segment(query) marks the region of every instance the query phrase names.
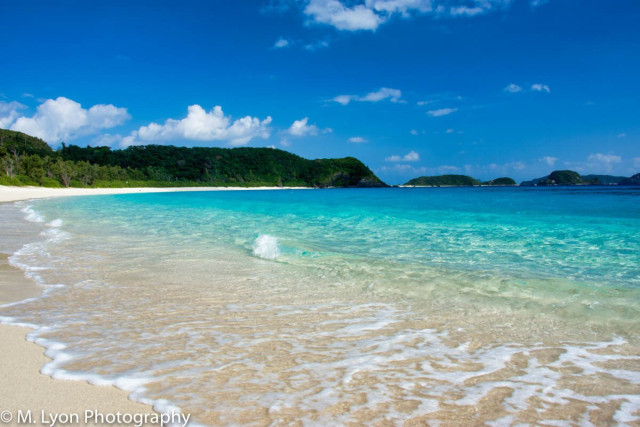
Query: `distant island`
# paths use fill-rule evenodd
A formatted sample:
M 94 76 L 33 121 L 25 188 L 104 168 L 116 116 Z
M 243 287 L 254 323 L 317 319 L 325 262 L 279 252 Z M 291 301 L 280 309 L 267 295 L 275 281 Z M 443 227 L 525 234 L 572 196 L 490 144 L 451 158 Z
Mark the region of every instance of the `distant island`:
M 528 181 L 524 181 L 519 185 L 524 186 L 549 186 L 586 185 L 640 185 L 640 173 L 629 177 L 605 175 L 581 175 L 575 171 L 567 170 L 553 171 L 550 175 Z
M 81 147 L 62 144 L 61 150 L 53 150 L 44 140 L 19 132 L 0 129 L 0 185 L 29 185 L 53 187 L 158 187 L 181 186 L 293 186 L 322 188 L 333 187 L 387 187 L 367 166 L 354 157 L 309 160 L 282 150 L 269 148 L 216 148 L 163 146 L 159 145 L 133 146 L 120 150 L 113 150 L 108 147 Z
M 451 175 L 429 176 L 422 176 L 411 180 L 403 185 L 408 186 L 435 187 L 446 186 L 452 186 L 456 187 L 465 186 L 479 186 L 483 185 L 488 186 L 513 186 L 517 185 L 513 179 L 506 177 L 499 178 L 485 182 L 482 182 L 469 176 L 450 174 Z
M 634 175 L 630 177 L 603 175 L 581 175 L 575 171 L 567 170 L 552 171 L 554 172 L 547 176 L 520 183 L 520 186 L 565 186 L 588 185 L 604 185 L 613 186 L 618 185 L 622 186 L 627 185 L 640 185 L 640 173 Z M 464 175 L 441 175 L 437 176 L 423 176 L 412 179 L 402 186 L 429 187 L 458 187 L 481 186 L 517 186 L 518 184 L 511 178 L 507 177 L 503 177 L 483 182 L 472 177 Z

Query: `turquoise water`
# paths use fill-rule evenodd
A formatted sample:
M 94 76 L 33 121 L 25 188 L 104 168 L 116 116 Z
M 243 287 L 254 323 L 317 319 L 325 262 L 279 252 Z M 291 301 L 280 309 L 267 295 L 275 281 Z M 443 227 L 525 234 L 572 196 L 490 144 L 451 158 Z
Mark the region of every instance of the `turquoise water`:
M 555 420 L 562 423 L 609 421 L 623 424 L 640 422 L 640 351 L 640 188 L 440 188 L 250 191 L 139 194 L 51 199 L 2 206 L 5 215 L 30 216 L 25 228 L 41 227 L 41 237 L 22 242 L 5 240 L 4 246 L 14 248 L 11 262 L 47 289 L 44 298 L 0 309 L 5 320 L 38 326 L 32 337 L 48 347 L 54 361 L 44 370 L 53 375 L 118 384 L 131 391 L 134 399 L 155 403 L 160 410 L 177 406 L 203 424 L 286 424 L 298 420 L 306 424 L 446 421 L 454 424 L 468 422 L 468 407 L 476 408 L 475 421 L 501 424 Z

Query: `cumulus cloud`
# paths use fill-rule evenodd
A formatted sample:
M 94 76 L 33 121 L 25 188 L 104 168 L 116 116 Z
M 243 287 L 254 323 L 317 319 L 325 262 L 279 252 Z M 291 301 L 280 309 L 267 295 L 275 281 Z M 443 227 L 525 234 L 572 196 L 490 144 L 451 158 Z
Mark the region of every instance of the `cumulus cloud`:
M 294 121 L 293 123 L 287 131 L 287 133 L 293 136 L 313 136 L 318 134 L 318 127 L 314 125 L 308 125 L 308 117 L 298 120 Z
M 385 158 L 385 161 L 392 162 L 413 162 L 421 160 L 418 152 L 412 150 L 404 156 L 394 155 Z
M 368 140 L 364 138 L 359 136 L 354 136 L 356 137 L 350 137 L 348 140 L 349 143 L 355 143 L 357 144 L 364 143 L 368 142 Z
M 120 145 L 124 146 L 163 142 L 181 139 L 196 141 L 226 141 L 233 146 L 245 145 L 254 138 L 268 138 L 270 134 L 269 124 L 273 121 L 270 116 L 263 120 L 251 116 L 247 116 L 232 121 L 230 117 L 224 114 L 220 106 L 215 106 L 211 111 L 207 112 L 199 105 L 195 104 L 188 107 L 188 116 L 181 120 L 167 119 L 164 124 L 151 123 L 140 128 L 121 140 Z
M 513 83 L 512 83 L 505 87 L 504 91 L 511 93 L 517 93 L 522 91 L 522 87 Z
M 288 40 L 281 37 L 274 43 L 273 47 L 277 49 L 282 48 L 284 48 L 290 46 L 291 42 Z
M 337 0 L 311 0 L 304 9 L 304 13 L 311 18 L 314 22 L 331 25 L 339 30 L 353 31 L 362 30 L 376 30 L 379 25 L 386 19 L 379 15 L 373 10 L 365 5 L 356 5 L 349 7 Z
M 357 2 L 337 0 L 310 0 L 304 8 L 304 14 L 308 17 L 309 22 L 329 25 L 339 30 L 346 31 L 358 31 L 363 30 L 374 31 L 381 25 L 396 15 L 406 18 L 416 14 L 426 14 L 431 13 L 441 17 L 469 17 L 501 9 L 509 5 L 512 0 L 366 0 Z
M 537 92 L 543 92 L 550 93 L 550 89 L 548 85 L 540 84 L 541 83 L 538 83 L 531 85 L 531 90 Z
M 339 95 L 333 98 L 333 102 L 334 101 L 343 105 L 348 105 L 351 101 L 368 102 L 378 102 L 382 100 L 388 99 L 394 103 L 400 102 L 400 99 L 402 95 L 401 90 L 383 87 L 376 91 L 371 92 L 363 96 L 353 95 Z
M 544 163 L 551 167 L 553 167 L 554 166 L 558 159 L 555 157 L 550 156 L 547 156 L 540 158 L 539 161 Z
M 26 108 L 26 106 L 20 103 L 15 101 L 9 102 L 0 101 L 0 128 L 7 129 L 20 115 L 20 110 Z
M 427 111 L 427 114 L 432 117 L 439 117 L 448 115 L 453 113 L 457 111 L 459 109 L 455 108 L 442 108 L 440 109 L 439 109 Z
M 88 109 L 82 108 L 81 104 L 65 97 L 59 97 L 55 99 L 48 99 L 38 106 L 35 114 L 31 117 L 19 116 L 11 126 L 11 130 L 19 131 L 36 136 L 50 143 L 55 143 L 65 140 L 71 140 L 78 137 L 95 133 L 102 129 L 108 129 L 121 124 L 130 118 L 126 108 L 118 108 L 113 105 L 97 104 Z

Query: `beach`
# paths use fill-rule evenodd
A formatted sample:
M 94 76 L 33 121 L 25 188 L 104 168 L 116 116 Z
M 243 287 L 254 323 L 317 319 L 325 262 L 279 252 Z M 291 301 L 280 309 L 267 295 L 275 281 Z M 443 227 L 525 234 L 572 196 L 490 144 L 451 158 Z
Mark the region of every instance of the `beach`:
M 31 371 L 75 381 L 59 381 L 35 374 L 51 382 L 118 391 L 112 387 L 93 387 L 86 384 L 111 384 L 125 390 L 119 397 L 152 404 L 161 413 L 176 407 L 203 425 L 288 425 L 294 423 L 355 425 L 442 423 L 449 425 L 538 423 L 634 425 L 639 420 L 640 392 L 638 327 L 638 223 L 636 193 L 629 190 L 484 188 L 450 189 L 393 188 L 302 191 L 234 191 L 138 192 L 131 194 L 25 200 L 0 205 L 2 250 L 5 254 L 0 297 L 7 301 L 28 298 L 22 304 L 4 307 L 0 313 L 8 324 L 35 325 L 28 338 L 46 349 L 51 362 L 39 361 Z M 43 355 L 40 348 L 23 340 L 26 330 L 3 325 L 3 331 L 14 330 L 18 340 Z M 20 353 L 11 365 L 25 361 Z M 43 289 L 45 298 L 33 298 Z
M 47 198 L 56 197 L 79 196 L 104 195 L 123 194 L 148 193 L 187 192 L 212 191 L 230 191 L 273 190 L 302 189 L 308 189 L 305 187 L 150 187 L 128 188 L 51 188 L 27 186 L 23 187 L 0 186 L 0 203 L 22 200 Z
M 14 416 L 14 422 L 8 425 L 15 425 L 15 417 L 18 410 L 24 411 L 29 410 L 39 414 L 43 411 L 48 414 L 83 414 L 86 409 L 95 409 L 104 414 L 117 412 L 135 414 L 153 413 L 151 406 L 135 403 L 128 399 L 128 392 L 109 386 L 95 386 L 83 381 L 55 380 L 48 376 L 40 373 L 41 368 L 52 359 L 45 356 L 43 348 L 27 340 L 26 336 L 32 329 L 2 324 L 0 328 L 0 340 L 2 347 L 0 354 L 0 376 L 4 381 L 0 391 L 1 410 L 9 410 Z M 215 191 L 253 190 L 280 189 L 276 187 L 247 188 L 233 187 L 141 188 L 105 188 L 99 189 L 73 188 L 13 187 L 0 185 L 0 203 L 4 203 L 24 200 L 59 197 L 164 192 Z M 0 254 L 0 305 L 40 296 L 42 289 L 25 277 L 23 272 L 7 264 L 7 254 Z

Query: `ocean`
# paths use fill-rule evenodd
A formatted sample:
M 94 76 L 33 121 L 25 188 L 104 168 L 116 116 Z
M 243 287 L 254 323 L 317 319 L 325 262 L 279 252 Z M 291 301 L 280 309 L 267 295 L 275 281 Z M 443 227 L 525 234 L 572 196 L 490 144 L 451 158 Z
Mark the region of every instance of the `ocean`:
M 43 296 L 0 307 L 1 322 L 31 326 L 30 339 L 45 347 L 52 360 L 42 370 L 55 378 L 85 379 L 97 384 L 112 384 L 129 391 L 133 400 L 153 404 L 160 411 L 180 410 L 201 425 L 512 425 L 520 423 L 555 425 L 640 425 L 640 189 L 599 187 L 487 188 L 407 188 L 155 193 L 46 199 L 0 205 L 0 252 L 11 254 L 9 261 L 42 287 Z

